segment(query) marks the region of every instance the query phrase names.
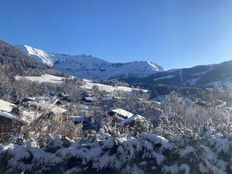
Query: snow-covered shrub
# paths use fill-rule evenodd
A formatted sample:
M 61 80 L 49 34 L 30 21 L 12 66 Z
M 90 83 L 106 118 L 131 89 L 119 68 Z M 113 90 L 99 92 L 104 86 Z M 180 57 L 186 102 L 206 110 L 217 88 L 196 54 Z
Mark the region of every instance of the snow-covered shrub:
M 19 173 L 24 171 L 24 173 L 38 173 L 40 172 L 49 173 L 110 173 L 169 173 L 173 174 L 180 173 L 188 174 L 195 173 L 232 173 L 232 157 L 232 137 L 229 132 L 223 132 L 216 130 L 209 126 L 205 126 L 195 131 L 186 131 L 185 133 L 166 137 L 151 132 L 149 133 L 144 132 L 135 136 L 130 136 L 126 134 L 112 137 L 111 135 L 103 132 L 99 134 L 95 132 L 97 139 L 94 141 L 86 139 L 82 139 L 74 141 L 69 141 L 68 145 L 65 145 L 65 139 L 61 137 L 51 137 L 46 146 L 41 149 L 30 144 L 1 146 L 0 159 L 8 162 L 2 167 L 9 173 Z M 56 150 L 50 150 L 55 147 Z

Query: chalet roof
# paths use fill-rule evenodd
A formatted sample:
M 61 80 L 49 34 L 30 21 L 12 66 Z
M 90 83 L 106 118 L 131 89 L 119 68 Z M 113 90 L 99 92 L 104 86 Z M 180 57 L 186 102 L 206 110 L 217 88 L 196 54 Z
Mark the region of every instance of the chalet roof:
M 64 104 L 60 99 L 57 99 L 52 103 L 56 105 L 58 104 L 59 105 L 64 105 Z
M 53 106 L 52 108 L 51 106 L 51 110 L 54 114 L 58 115 L 56 114 L 62 114 L 66 112 L 67 112 L 67 110 L 63 108 L 57 106 Z
M 55 103 L 51 103 L 47 101 L 43 100 L 39 100 L 41 101 L 35 102 L 32 103 L 39 107 L 46 110 L 50 111 L 57 115 L 58 114 L 62 114 L 66 112 L 67 112 L 67 110 L 61 107 L 57 106 L 56 105 Z
M 16 105 L 14 104 L 0 99 L 0 111 L 11 112 L 14 107 L 16 107 Z
M 1 111 L 0 112 L 0 117 L 8 118 L 9 119 L 15 121 L 21 122 L 23 121 L 10 113 Z
M 126 117 L 124 118 L 129 118 L 133 116 L 134 114 L 123 109 L 117 108 L 115 109 L 114 109 L 110 112 L 114 112 L 113 113 L 118 115 L 121 116 Z
M 121 123 L 123 125 L 132 123 L 134 121 L 142 121 L 146 119 L 142 116 L 140 115 L 134 115 L 129 118 L 122 120 Z

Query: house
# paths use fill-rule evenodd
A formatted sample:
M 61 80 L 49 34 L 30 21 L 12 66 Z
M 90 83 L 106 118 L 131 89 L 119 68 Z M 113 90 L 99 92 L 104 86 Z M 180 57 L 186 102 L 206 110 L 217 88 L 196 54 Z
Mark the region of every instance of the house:
M 132 125 L 132 126 L 137 122 L 144 122 L 146 120 L 145 117 L 144 117 L 140 115 L 133 115 L 132 117 L 125 119 L 120 122 L 120 124 L 124 126 L 125 125 Z
M 117 108 L 112 110 L 109 112 L 110 117 L 111 116 L 114 116 L 120 119 L 126 119 L 132 117 L 134 114 L 123 109 Z
M 64 106 L 64 104 L 61 100 L 57 99 L 53 102 L 53 105 L 60 106 Z
M 50 101 L 49 100 L 47 101 L 43 99 L 39 100 L 33 103 L 35 106 L 36 104 L 36 107 L 45 112 L 51 112 L 56 115 L 61 115 L 65 113 L 66 112 L 68 111 L 62 107 L 61 108 L 61 104 L 62 106 L 64 105 L 63 102 L 59 101 L 60 100 L 55 100 L 53 103 Z M 57 106 L 58 105 L 60 106 Z
M 23 126 L 23 121 L 17 117 L 7 112 L 1 111 L 0 112 L 0 141 L 4 141 L 8 140 L 11 136 L 20 132 L 21 130 L 22 124 Z
M 30 101 L 25 103 L 22 103 L 20 109 L 20 115 L 21 119 L 28 123 L 31 123 L 43 116 L 45 115 L 56 116 L 64 116 L 67 111 L 64 107 L 64 103 L 58 99 L 52 100 L 51 98 L 47 98 L 41 97 L 43 98 L 38 98 L 34 101 Z

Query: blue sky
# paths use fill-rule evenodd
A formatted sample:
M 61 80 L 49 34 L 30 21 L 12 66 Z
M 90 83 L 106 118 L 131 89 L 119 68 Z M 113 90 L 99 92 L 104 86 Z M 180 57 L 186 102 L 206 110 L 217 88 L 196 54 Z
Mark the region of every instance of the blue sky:
M 99 57 L 112 62 L 125 62 L 135 60 L 148 60 L 159 64 L 167 69 L 183 67 L 188 67 L 200 64 L 207 64 L 216 63 L 232 59 L 232 0 L 0 0 L 0 39 L 1 39 L 13 44 L 26 44 L 49 51 L 72 54 L 80 54 L 84 53 Z

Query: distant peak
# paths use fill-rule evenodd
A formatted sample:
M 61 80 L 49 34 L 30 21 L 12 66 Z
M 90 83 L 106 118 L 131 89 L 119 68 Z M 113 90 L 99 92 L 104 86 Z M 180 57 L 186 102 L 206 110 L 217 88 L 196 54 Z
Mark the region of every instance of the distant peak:
M 40 49 L 34 48 L 30 46 L 26 45 L 17 45 L 15 46 L 21 50 L 21 51 L 26 52 L 29 56 L 33 57 L 36 61 L 42 62 L 50 66 L 53 66 L 53 61 L 48 53 Z
M 115 78 L 123 76 L 146 77 L 159 71 L 163 71 L 162 67 L 154 63 L 147 61 L 143 61 L 139 60 L 125 63 L 111 63 L 99 58 L 89 55 L 84 54 L 78 55 L 71 55 L 56 53 L 51 53 L 26 45 L 22 45 L 20 46 L 16 46 L 20 49 L 25 52 L 31 57 L 38 61 L 42 62 L 46 64 L 54 67 L 62 72 L 66 72 L 80 77 L 92 79 L 106 79 Z

